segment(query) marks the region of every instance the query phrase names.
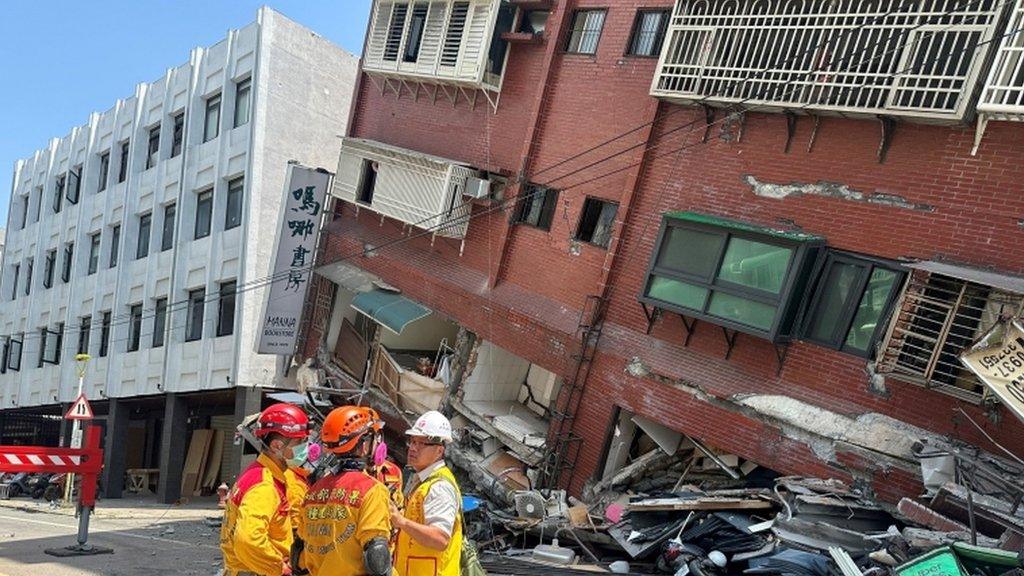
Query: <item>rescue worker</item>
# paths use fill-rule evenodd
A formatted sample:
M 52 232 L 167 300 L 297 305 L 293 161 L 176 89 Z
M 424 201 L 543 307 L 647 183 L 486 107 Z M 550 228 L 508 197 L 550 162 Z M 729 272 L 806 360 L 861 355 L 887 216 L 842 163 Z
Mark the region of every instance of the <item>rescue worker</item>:
M 392 559 L 388 544 L 391 528 L 388 509 L 389 497 L 385 486 L 367 473 L 374 424 L 370 414 L 361 406 L 344 406 L 331 411 L 324 421 L 321 431 L 321 441 L 325 449 L 338 456 L 336 466 L 310 487 L 303 505 L 299 533 L 304 541 L 303 563 L 312 575 L 392 576 Z
M 291 575 L 288 559 L 293 537 L 290 517 L 286 470 L 291 466 L 297 466 L 306 460 L 308 429 L 308 417 L 302 409 L 292 404 L 277 403 L 264 410 L 259 417 L 255 434 L 262 444 L 258 459 L 240 474 L 229 494 L 222 527 L 220 541 L 227 576 L 270 576 Z
M 450 421 L 438 411 L 429 411 L 421 416 L 407 433 L 408 463 L 416 472 L 410 481 L 404 515 L 395 505 L 391 504 L 391 521 L 399 532 L 396 553 L 396 568 L 400 576 L 459 576 L 462 545 L 461 496 L 456 479 L 444 461 L 446 445 L 452 441 L 452 431 Z

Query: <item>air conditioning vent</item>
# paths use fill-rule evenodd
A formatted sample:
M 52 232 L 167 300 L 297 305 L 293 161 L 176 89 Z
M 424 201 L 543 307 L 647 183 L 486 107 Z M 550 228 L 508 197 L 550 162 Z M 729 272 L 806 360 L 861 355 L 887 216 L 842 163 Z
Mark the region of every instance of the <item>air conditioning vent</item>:
M 471 176 L 466 179 L 465 195 L 478 200 L 491 198 L 491 180 Z

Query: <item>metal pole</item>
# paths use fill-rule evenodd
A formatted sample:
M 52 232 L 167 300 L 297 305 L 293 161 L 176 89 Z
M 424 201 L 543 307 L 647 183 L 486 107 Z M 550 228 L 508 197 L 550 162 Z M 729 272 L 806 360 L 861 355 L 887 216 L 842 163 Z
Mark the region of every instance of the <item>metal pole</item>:
M 88 536 L 88 531 L 91 512 L 91 507 L 85 506 L 80 506 L 79 524 L 78 531 L 77 540 L 80 548 L 85 549 L 91 548 L 91 546 L 87 544 Z
M 87 364 L 90 359 L 89 354 L 78 354 L 75 358 L 78 368 L 78 392 L 77 398 L 82 396 L 84 387 L 84 378 Z M 75 419 L 72 425 L 72 429 L 71 448 L 82 448 L 81 420 Z M 64 499 L 66 503 L 70 503 L 72 500 L 75 477 L 74 473 L 70 473 L 65 476 Z M 89 523 L 86 518 L 86 525 Z

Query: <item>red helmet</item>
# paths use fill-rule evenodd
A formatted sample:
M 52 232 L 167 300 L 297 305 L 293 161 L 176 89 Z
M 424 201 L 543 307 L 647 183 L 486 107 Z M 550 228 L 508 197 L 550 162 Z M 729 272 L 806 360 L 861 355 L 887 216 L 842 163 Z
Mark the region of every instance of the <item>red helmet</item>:
M 305 412 L 298 406 L 286 403 L 277 403 L 264 410 L 260 415 L 255 433 L 257 437 L 262 437 L 272 433 L 276 433 L 288 438 L 307 438 L 309 421 Z

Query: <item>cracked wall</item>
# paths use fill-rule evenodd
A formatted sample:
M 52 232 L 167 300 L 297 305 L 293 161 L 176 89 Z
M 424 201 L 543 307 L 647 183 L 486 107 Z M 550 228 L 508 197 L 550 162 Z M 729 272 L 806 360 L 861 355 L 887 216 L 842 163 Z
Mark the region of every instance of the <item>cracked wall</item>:
M 762 182 L 752 175 L 745 175 L 744 180 L 751 188 L 754 194 L 760 197 L 775 199 L 784 199 L 789 197 L 814 196 L 839 199 L 854 202 L 880 205 L 903 209 L 928 212 L 932 212 L 936 209 L 930 205 L 909 202 L 906 198 L 895 194 L 879 192 L 866 193 L 852 188 L 844 184 L 824 181 L 813 183 L 794 183 L 782 184 L 766 182 Z

